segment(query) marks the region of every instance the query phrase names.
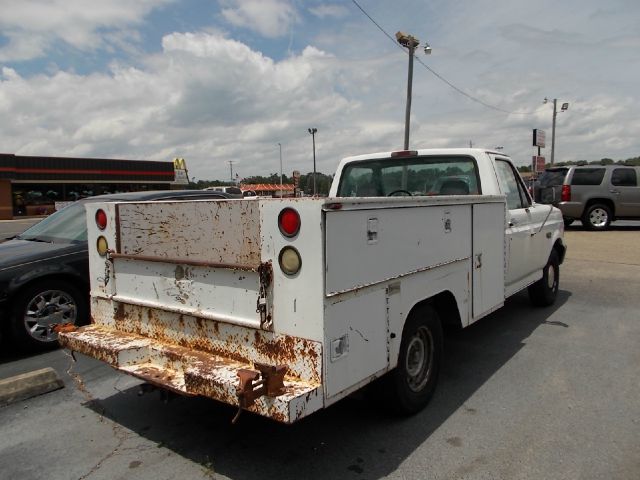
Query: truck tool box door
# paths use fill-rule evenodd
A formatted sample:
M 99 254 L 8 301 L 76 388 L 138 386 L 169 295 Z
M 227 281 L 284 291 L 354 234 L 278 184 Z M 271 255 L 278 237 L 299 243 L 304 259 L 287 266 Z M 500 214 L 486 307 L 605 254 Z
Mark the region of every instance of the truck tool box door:
M 403 289 L 410 276 L 418 282 L 421 275 L 436 274 L 438 268 L 455 265 L 461 267 L 466 283 L 469 275 L 471 248 L 471 204 L 408 206 L 398 199 L 397 206 L 381 208 L 365 203 L 335 211 L 330 210 L 325 213 L 326 228 L 325 343 L 327 349 L 325 375 L 327 397 L 335 395 L 390 366 L 392 351 L 389 344 L 389 323 L 402 327 L 404 314 Z M 430 286 L 423 285 L 422 291 L 427 292 Z M 394 338 L 400 338 L 401 329 Z M 432 287 L 443 283 L 433 282 Z

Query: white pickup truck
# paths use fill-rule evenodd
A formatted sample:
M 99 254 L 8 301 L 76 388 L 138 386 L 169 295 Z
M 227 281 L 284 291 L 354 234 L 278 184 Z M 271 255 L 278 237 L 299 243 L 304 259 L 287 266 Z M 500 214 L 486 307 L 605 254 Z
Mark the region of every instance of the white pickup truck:
M 391 406 L 401 412 L 412 413 L 424 407 L 434 392 L 443 356 L 443 325 L 466 327 L 502 306 L 506 298 L 527 287 L 534 305 L 551 305 L 557 296 L 560 266 L 565 256 L 562 215 L 554 206 L 534 204 L 510 159 L 501 153 L 477 149 L 436 149 L 379 153 L 346 158 L 339 165 L 328 198 L 272 199 L 88 204 L 92 324 L 73 331 L 61 328 L 60 339 L 65 347 L 102 360 L 121 371 L 173 392 L 209 397 L 288 424 L 332 404 L 373 381 L 382 382 Z

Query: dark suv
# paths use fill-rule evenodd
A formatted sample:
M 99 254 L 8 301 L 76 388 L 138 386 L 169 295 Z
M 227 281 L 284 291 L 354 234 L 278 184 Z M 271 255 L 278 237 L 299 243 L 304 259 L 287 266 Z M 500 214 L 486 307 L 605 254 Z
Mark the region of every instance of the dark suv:
M 612 221 L 620 219 L 640 219 L 640 187 L 638 183 L 640 167 L 616 165 L 600 166 L 590 165 L 588 166 L 566 166 L 547 169 L 539 178 L 535 190 L 535 199 L 540 203 L 553 204 L 561 210 L 567 226 L 579 218 L 585 227 L 591 230 L 606 230 Z

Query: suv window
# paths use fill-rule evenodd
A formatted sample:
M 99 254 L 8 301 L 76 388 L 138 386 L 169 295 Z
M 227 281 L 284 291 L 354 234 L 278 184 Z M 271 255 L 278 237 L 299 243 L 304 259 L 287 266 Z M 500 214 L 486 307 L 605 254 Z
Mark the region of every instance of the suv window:
M 571 182 L 572 185 L 600 185 L 604 177 L 605 172 L 605 168 L 575 168 Z
M 631 168 L 617 168 L 613 170 L 611 180 L 612 185 L 619 186 L 637 186 L 637 182 L 636 171 Z

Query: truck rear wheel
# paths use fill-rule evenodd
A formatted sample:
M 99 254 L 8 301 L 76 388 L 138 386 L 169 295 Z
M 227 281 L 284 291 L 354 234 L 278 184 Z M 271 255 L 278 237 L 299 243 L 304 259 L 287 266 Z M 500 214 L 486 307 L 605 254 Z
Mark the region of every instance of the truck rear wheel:
M 559 261 L 557 252 L 553 249 L 546 265 L 543 270 L 543 277 L 528 288 L 529 297 L 534 306 L 548 306 L 553 304 L 556 299 L 559 286 Z
M 408 319 L 403 332 L 397 367 L 389 375 L 389 394 L 394 408 L 398 413 L 408 415 L 416 413 L 425 407 L 433 395 L 437 382 L 443 355 L 443 339 L 442 326 L 437 312 L 430 306 L 424 306 L 413 312 Z

